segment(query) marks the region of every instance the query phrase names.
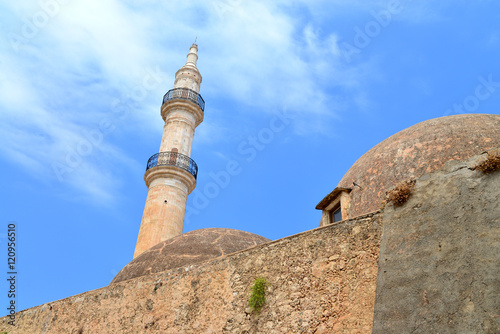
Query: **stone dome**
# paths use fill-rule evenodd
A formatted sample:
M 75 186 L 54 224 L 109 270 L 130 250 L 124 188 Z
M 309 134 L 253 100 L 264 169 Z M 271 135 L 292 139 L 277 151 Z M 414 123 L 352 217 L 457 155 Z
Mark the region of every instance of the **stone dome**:
M 111 284 L 137 277 L 197 263 L 212 259 L 255 246 L 271 240 L 252 233 L 238 230 L 222 228 L 209 228 L 191 231 L 159 243 L 144 252 L 135 258 L 122 269 L 112 280 Z
M 447 161 L 454 160 L 462 160 L 481 153 L 489 149 L 500 146 L 500 115 L 488 114 L 466 114 L 443 117 L 424 121 L 399 132 L 378 144 L 358 159 L 342 178 L 334 191 L 317 205 L 317 209 L 324 209 L 336 194 L 341 190 L 346 190 L 350 192 L 350 202 L 347 211 L 350 219 L 379 209 L 385 197 L 386 191 L 403 181 L 410 178 L 417 178 L 422 175 L 442 168 Z

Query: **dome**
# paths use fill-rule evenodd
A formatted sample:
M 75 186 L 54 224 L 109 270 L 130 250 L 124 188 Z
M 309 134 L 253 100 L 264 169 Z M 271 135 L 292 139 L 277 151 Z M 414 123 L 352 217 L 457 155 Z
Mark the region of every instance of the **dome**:
M 337 188 L 328 196 L 318 204 L 317 209 L 325 209 L 336 195 L 343 190 L 347 190 L 350 196 L 348 212 L 348 217 L 352 218 L 378 210 L 384 200 L 386 191 L 403 181 L 410 178 L 417 178 L 422 175 L 442 168 L 447 161 L 454 160 L 462 160 L 481 153 L 489 149 L 500 146 L 500 115 L 486 114 L 465 114 L 443 117 L 424 121 L 399 132 L 383 141 L 371 149 L 357 160 L 340 181 Z
M 201 262 L 212 259 L 245 249 L 270 241 L 270 240 L 261 236 L 247 232 L 238 230 L 222 228 L 208 228 L 191 231 L 159 243 L 136 257 L 119 272 L 112 281 L 111 284 L 141 276 L 146 275 Z

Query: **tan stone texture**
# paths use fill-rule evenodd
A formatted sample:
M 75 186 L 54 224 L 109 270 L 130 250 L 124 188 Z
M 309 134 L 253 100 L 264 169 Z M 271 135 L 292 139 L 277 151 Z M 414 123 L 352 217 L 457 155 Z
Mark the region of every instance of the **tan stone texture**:
M 184 221 L 186 203 L 189 189 L 186 184 L 172 174 L 166 171 L 163 177 L 157 177 L 151 183 L 149 188 L 142 220 L 139 232 L 136 248 L 134 254 L 134 258 L 146 250 L 163 241 L 182 234 Z M 163 166 L 154 168 L 159 169 L 175 169 L 184 174 L 189 173 L 175 167 Z
M 195 131 L 196 120 L 195 116 L 191 111 L 191 110 L 182 106 L 184 104 L 191 103 L 193 102 L 177 101 L 172 102 L 167 102 L 164 110 L 168 105 L 167 116 L 165 122 L 162 139 L 160 147 L 160 152 L 169 152 L 176 148 L 179 153 L 189 156 L 191 153 L 192 143 Z
M 176 333 L 335 333 L 370 333 L 374 307 L 376 276 L 381 227 L 379 214 L 374 216 L 327 226 L 261 245 L 211 261 L 125 281 L 103 288 L 19 312 L 16 316 L 17 326 L 13 328 L 7 324 L 7 317 L 0 320 L 1 330 L 8 330 L 10 334 L 21 333 Z M 255 279 L 262 276 L 270 282 L 266 292 L 266 303 L 259 315 L 251 313 L 248 304 L 250 289 Z

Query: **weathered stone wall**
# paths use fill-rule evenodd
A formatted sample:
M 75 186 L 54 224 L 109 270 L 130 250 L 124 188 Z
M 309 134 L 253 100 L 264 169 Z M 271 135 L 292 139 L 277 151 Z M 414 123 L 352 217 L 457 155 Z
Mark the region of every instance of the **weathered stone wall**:
M 500 333 L 500 171 L 487 175 L 469 168 L 476 165 L 479 160 L 484 159 L 484 155 L 462 162 L 450 162 L 444 169 L 424 176 L 417 180 L 415 192 L 406 204 L 399 208 L 387 207 L 384 214 L 383 233 L 381 243 L 373 333 Z
M 128 280 L 99 289 L 16 313 L 16 328 L 8 325 L 8 317 L 0 318 L 0 331 L 11 333 L 263 333 L 376 333 L 500 333 L 500 171 L 487 176 L 470 168 L 483 159 L 485 154 L 462 162 L 449 162 L 444 169 L 423 176 L 417 180 L 416 187 L 408 202 L 397 208 L 388 205 L 383 214 L 376 213 L 312 230 L 199 264 Z M 247 305 L 250 289 L 255 279 L 262 276 L 268 280 L 267 301 L 260 315 L 252 314 Z
M 134 279 L 19 312 L 16 317 L 17 326 L 13 328 L 7 324 L 8 318 L 1 318 L 0 329 L 12 333 L 191 333 L 348 333 L 370 333 L 372 328 L 378 258 L 381 230 L 381 215 L 369 215 L 364 217 L 320 228 L 258 246 L 247 250 L 201 264 Z M 247 306 L 250 289 L 256 277 L 265 277 L 269 283 L 266 294 L 266 304 L 259 315 L 252 314 Z

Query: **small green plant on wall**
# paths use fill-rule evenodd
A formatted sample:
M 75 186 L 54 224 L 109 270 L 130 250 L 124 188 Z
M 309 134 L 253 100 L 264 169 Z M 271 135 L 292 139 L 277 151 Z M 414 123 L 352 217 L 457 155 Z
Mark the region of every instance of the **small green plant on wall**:
M 255 280 L 254 284 L 251 289 L 251 292 L 249 300 L 249 305 L 252 310 L 252 312 L 256 313 L 260 313 L 260 311 L 262 307 L 265 303 L 265 290 L 268 284 L 267 280 L 262 277 L 260 277 Z

